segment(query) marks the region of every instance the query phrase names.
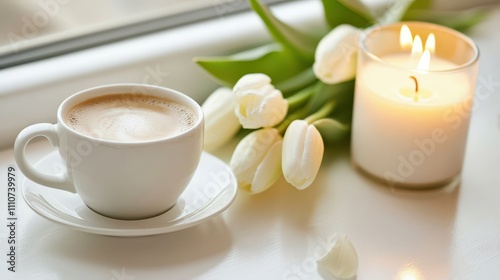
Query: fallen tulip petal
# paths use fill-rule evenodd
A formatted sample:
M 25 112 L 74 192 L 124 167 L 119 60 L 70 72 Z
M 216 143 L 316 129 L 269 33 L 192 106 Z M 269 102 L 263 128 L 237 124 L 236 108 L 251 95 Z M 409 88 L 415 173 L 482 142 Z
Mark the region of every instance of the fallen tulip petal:
M 345 279 L 351 278 L 357 274 L 358 266 L 358 257 L 355 248 L 349 240 L 346 235 L 340 235 L 336 240 L 333 246 L 329 252 L 322 258 L 318 260 L 318 264 L 336 278 Z

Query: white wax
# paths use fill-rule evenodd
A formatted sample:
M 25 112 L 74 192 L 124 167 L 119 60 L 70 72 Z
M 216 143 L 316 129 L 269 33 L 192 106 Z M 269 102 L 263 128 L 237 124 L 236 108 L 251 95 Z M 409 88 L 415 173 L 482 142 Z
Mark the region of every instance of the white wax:
M 420 71 L 411 74 L 417 79 L 420 93 L 427 93 L 428 97 L 423 95 L 418 99 L 410 98 L 401 94 L 401 90 L 414 91 L 415 83 L 409 76 L 409 72 L 396 67 L 388 67 L 376 62 L 366 62 L 357 73 L 356 82 L 352 144 L 353 160 L 368 173 L 384 179 L 390 184 L 399 183 L 420 185 L 441 183 L 452 179 L 461 172 L 470 114 L 471 100 L 474 88 L 464 73 L 456 72 L 441 73 Z M 408 54 L 393 54 L 380 58 L 383 62 L 409 69 L 415 68 Z M 430 70 L 441 70 L 457 68 L 454 63 L 432 56 Z

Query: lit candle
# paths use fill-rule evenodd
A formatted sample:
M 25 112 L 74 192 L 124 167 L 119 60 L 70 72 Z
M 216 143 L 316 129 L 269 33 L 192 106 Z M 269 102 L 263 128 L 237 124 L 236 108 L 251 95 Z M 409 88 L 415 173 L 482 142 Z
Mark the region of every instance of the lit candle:
M 391 186 L 416 187 L 426 187 L 441 186 L 451 182 L 456 182 L 461 172 L 478 66 L 478 51 L 476 45 L 464 35 L 450 29 L 429 23 L 410 22 L 405 25 L 401 23 L 370 29 L 361 40 L 361 50 L 358 58 L 352 136 L 352 154 L 354 163 L 367 173 L 384 180 Z M 425 45 L 421 41 L 425 37 Z

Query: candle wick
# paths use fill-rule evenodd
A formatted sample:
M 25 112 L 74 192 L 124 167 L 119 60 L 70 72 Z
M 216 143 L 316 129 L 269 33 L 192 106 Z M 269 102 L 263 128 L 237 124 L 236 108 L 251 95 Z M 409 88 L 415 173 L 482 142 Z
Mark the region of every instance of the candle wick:
M 415 90 L 414 101 L 417 102 L 419 97 L 418 94 L 418 81 L 415 76 L 410 76 L 409 78 L 413 80 L 415 83 Z
M 411 78 L 415 83 L 415 92 L 418 93 L 419 89 L 418 85 L 418 81 L 415 76 L 411 76 L 408 78 Z

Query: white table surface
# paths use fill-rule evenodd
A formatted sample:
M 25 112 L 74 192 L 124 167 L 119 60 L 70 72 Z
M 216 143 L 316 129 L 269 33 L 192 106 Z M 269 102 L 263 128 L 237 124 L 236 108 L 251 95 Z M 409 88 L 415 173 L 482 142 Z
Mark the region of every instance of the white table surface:
M 477 98 L 472 118 L 461 185 L 457 188 L 425 191 L 392 190 L 373 182 L 359 174 L 350 164 L 348 143 L 327 147 L 324 162 L 314 184 L 304 191 L 296 190 L 282 179 L 265 193 L 253 196 L 241 190 L 232 206 L 222 214 L 202 224 L 179 232 L 149 237 L 122 238 L 94 235 L 73 230 L 50 222 L 34 213 L 22 199 L 18 190 L 17 273 L 8 272 L 5 260 L 7 252 L 7 166 L 15 166 L 12 149 L 0 151 L 0 186 L 4 189 L 0 193 L 0 279 L 194 279 L 330 279 L 316 268 L 315 256 L 321 253 L 335 234 L 347 234 L 357 250 L 359 261 L 358 279 L 500 279 L 500 34 L 496 29 L 500 24 L 500 9 L 496 8 L 488 20 L 474 29 L 470 34 L 480 47 L 481 55 L 479 82 L 481 98 Z M 46 142 L 38 142 L 28 148 L 34 162 L 51 149 Z M 233 145 L 217 153 L 223 159 L 228 160 Z M 18 180 L 23 175 L 17 170 Z

